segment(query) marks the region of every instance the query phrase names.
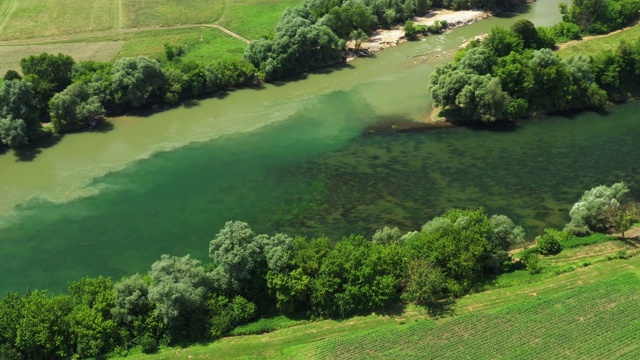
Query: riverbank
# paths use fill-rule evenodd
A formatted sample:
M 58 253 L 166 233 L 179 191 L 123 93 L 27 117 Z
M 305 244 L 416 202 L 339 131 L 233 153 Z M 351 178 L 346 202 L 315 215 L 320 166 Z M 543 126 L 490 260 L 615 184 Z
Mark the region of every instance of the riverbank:
M 408 41 L 403 30 L 403 25 L 397 25 L 391 29 L 379 29 L 373 32 L 369 39 L 361 43 L 357 53 L 354 40 L 347 42 L 346 48 L 349 54 L 346 61 L 352 61 L 358 57 L 358 53 L 365 54 L 369 54 L 377 52 L 387 48 L 396 46 L 400 44 Z M 437 22 L 446 22 L 448 30 L 471 24 L 478 21 L 485 19 L 493 15 L 491 12 L 480 10 L 469 10 L 457 11 L 442 9 L 436 9 L 431 11 L 423 17 L 415 17 L 409 20 L 413 21 L 415 26 L 429 26 L 433 25 Z

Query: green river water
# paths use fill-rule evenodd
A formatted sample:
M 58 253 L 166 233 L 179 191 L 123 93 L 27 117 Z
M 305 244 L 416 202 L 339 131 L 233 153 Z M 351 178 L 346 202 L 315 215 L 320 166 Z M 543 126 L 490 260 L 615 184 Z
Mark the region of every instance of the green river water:
M 423 120 L 431 105 L 426 86 L 433 67 L 450 57 L 463 41 L 500 24 L 507 26 L 520 17 L 529 18 L 538 25 L 550 25 L 558 21 L 557 0 L 541 0 L 535 4 L 437 36 L 393 48 L 342 67 L 328 69 L 284 83 L 232 92 L 222 97 L 193 102 L 170 111 L 112 119 L 112 130 L 68 135 L 50 146 L 18 154 L 8 151 L 0 157 L 0 291 L 46 288 L 61 292 L 69 281 L 85 276 L 109 275 L 116 278 L 136 272 L 145 272 L 162 253 L 207 258 L 208 243 L 227 220 L 246 220 L 256 232 L 285 232 L 310 236 L 327 235 L 335 239 L 355 232 L 370 236 L 376 228 L 389 224 L 411 231 L 449 207 L 484 207 L 491 213 L 506 213 L 534 234 L 546 226 L 560 226 L 567 220 L 569 208 L 584 190 L 599 184 L 624 181 L 637 190 L 640 165 L 638 147 L 640 102 L 608 108 L 602 115 L 588 112 L 570 117 L 548 117 L 489 128 L 459 128 L 400 133 L 367 131 L 372 124 L 392 120 Z

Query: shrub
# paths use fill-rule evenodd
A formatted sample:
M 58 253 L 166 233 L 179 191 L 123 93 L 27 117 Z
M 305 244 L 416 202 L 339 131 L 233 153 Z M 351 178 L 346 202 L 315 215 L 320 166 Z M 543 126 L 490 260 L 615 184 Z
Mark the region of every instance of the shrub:
M 528 272 L 531 274 L 539 274 L 542 270 L 539 257 L 537 253 L 533 252 L 527 252 L 524 256 L 522 260 L 524 263 Z
M 537 246 L 541 254 L 546 255 L 551 255 L 556 254 L 560 252 L 562 248 L 560 244 L 560 240 L 566 239 L 566 235 L 569 232 L 554 230 L 556 229 L 545 229 L 545 233 L 537 238 Z
M 142 352 L 146 354 L 152 354 L 158 351 L 158 344 L 156 340 L 152 337 L 148 335 L 144 335 L 140 340 L 140 344 Z

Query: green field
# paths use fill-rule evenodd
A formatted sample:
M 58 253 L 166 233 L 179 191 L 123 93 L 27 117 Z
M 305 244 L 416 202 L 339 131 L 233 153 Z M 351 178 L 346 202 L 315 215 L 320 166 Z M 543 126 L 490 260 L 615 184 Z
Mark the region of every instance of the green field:
M 636 25 L 633 27 L 608 36 L 601 36 L 578 42 L 574 45 L 558 51 L 559 55 L 563 57 L 568 57 L 573 55 L 586 54 L 590 54 L 594 55 L 604 50 L 612 50 L 616 48 L 622 39 L 628 42 L 637 42 L 640 38 L 640 26 Z
M 220 19 L 219 24 L 249 39 L 254 40 L 272 33 L 283 11 L 288 7 L 292 7 L 301 4 L 303 0 L 228 0 L 228 9 L 224 17 Z
M 124 24 L 126 28 L 133 27 L 168 26 L 188 24 L 192 24 L 215 23 L 225 13 L 225 0 L 128 0 L 123 2 Z
M 5 54 L 0 61 L 0 73 L 10 69 L 18 69 L 21 57 L 46 51 L 53 53 L 73 53 L 77 58 L 104 61 L 126 56 L 146 55 L 160 60 L 164 54 L 163 43 L 186 45 L 189 50 L 186 57 L 197 60 L 207 60 L 241 56 L 247 44 L 230 36 L 219 29 L 201 27 L 197 25 L 219 25 L 250 40 L 271 34 L 284 9 L 301 4 L 302 0 L 96 0 L 89 1 L 72 0 L 0 0 L 0 55 Z M 73 43 L 77 48 L 69 50 Z
M 404 358 L 491 359 L 585 358 L 594 359 L 617 358 L 640 359 L 640 277 L 640 257 L 636 256 L 629 259 L 614 259 L 626 251 L 626 256 L 638 255 L 638 241 L 611 240 L 588 246 L 571 248 L 558 255 L 542 258 L 543 272 L 537 276 L 521 271 L 505 274 L 487 284 L 485 291 L 463 297 L 438 317 L 431 317 L 420 307 L 411 306 L 389 309 L 384 313 L 337 321 L 331 320 L 311 322 L 280 317 L 265 319 L 237 328 L 235 334 L 259 334 L 228 337 L 207 345 L 197 345 L 182 349 L 165 349 L 153 356 L 140 354 L 129 355 L 127 359 L 240 359 L 274 358 L 297 359 L 400 359 Z M 265 334 L 259 333 L 274 328 L 281 329 Z

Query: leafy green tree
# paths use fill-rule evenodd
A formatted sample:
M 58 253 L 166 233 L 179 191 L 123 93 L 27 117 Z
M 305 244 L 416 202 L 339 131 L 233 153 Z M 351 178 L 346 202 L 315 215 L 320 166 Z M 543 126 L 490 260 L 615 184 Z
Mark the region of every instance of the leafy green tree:
M 452 209 L 426 223 L 419 235 L 407 239 L 407 246 L 412 258 L 422 258 L 428 260 L 443 271 L 447 277 L 447 289 L 453 296 L 460 296 L 478 282 L 483 277 L 485 262 L 489 248 L 489 233 L 491 229 L 491 224 L 484 211 L 481 207 L 477 210 L 466 210 Z
M 549 49 L 541 49 L 533 52 L 529 63 L 535 83 L 532 89 L 531 102 L 534 108 L 542 109 L 547 111 L 558 110 L 566 110 L 569 105 L 567 94 L 570 83 L 570 79 L 564 64 L 558 56 Z
M 245 294 L 251 291 L 252 280 L 255 280 L 254 273 L 259 270 L 262 253 L 260 244 L 255 240 L 255 235 L 247 223 L 236 221 L 234 222 L 227 222 L 210 243 L 209 254 L 217 266 L 214 271 L 215 277 L 220 286 L 231 293 L 240 294 Z
M 581 38 L 580 29 L 577 24 L 565 21 L 561 21 L 550 28 L 554 37 L 558 42 L 567 42 L 571 40 L 577 40 Z
M 53 296 L 48 291 L 32 291 L 23 298 L 22 316 L 18 326 L 15 347 L 28 359 L 40 359 L 63 358 L 69 356 L 73 353 L 71 343 L 70 326 L 67 319 L 72 310 L 72 304 L 70 298 L 64 295 Z
M 34 91 L 42 103 L 45 104 L 52 98 L 54 94 L 63 90 L 71 84 L 72 80 L 72 70 L 75 63 L 74 59 L 68 55 L 61 54 L 55 55 L 45 53 L 38 55 L 30 55 L 20 61 L 20 65 L 25 78 L 28 82 L 32 83 Z
M 584 234 L 593 231 L 606 231 L 610 225 L 607 218 L 607 212 L 619 208 L 625 201 L 630 189 L 623 183 L 616 183 L 609 187 L 604 185 L 598 186 L 586 191 L 581 197 L 573 206 L 569 213 L 571 220 L 564 228 L 576 234 Z
M 166 78 L 158 62 L 145 56 L 140 56 L 136 58 L 122 58 L 115 62 L 111 71 L 112 80 L 111 84 L 116 103 L 122 105 L 137 108 L 146 104 L 155 97 L 159 97 L 163 95 L 166 83 Z
M 117 330 L 116 322 L 112 319 L 111 309 L 115 306 L 114 300 L 113 283 L 109 278 L 99 277 L 97 278 L 86 278 L 73 282 L 69 286 L 69 292 L 73 305 L 73 309 L 69 317 L 72 342 L 75 346 L 75 353 L 81 357 L 93 357 L 110 352 L 115 345 Z
M 564 21 L 574 23 L 578 25 L 581 31 L 586 33 L 601 34 L 607 33 L 625 26 L 635 19 L 640 9 L 640 0 L 575 0 L 568 6 L 565 4 L 561 4 L 560 8 Z
M 31 88 L 30 84 L 24 80 L 10 80 L 4 82 L 0 90 L 0 118 L 7 118 L 11 117 L 13 121 L 22 120 L 26 126 L 26 134 L 29 139 L 36 137 L 40 132 L 40 121 L 37 98 Z
M 373 243 L 385 244 L 391 244 L 399 242 L 403 234 L 398 227 L 388 227 L 386 226 L 382 229 L 377 229 L 372 238 Z
M 499 273 L 509 266 L 511 261 L 508 251 L 511 247 L 515 246 L 524 242 L 525 238 L 525 232 L 523 228 L 514 224 L 510 218 L 504 215 L 494 215 L 489 218 L 490 228 L 488 239 L 489 244 L 487 257 L 485 261 L 485 271 L 495 273 Z
M 0 302 L 0 343 L 5 345 L 8 347 L 3 351 L 9 354 L 17 355 L 16 344 L 18 328 L 23 316 L 24 303 L 19 294 L 15 292 L 9 292 Z
M 50 115 L 56 130 L 61 131 L 79 126 L 88 126 L 104 114 L 105 110 L 97 96 L 91 96 L 87 86 L 82 83 L 74 83 L 63 91 L 55 94 L 49 103 Z
M 492 52 L 485 47 L 478 47 L 467 50 L 457 64 L 457 68 L 464 70 L 470 70 L 479 75 L 483 75 L 490 74 L 493 66 L 496 64 L 496 57 Z
M 572 107 L 599 107 L 605 105 L 607 98 L 606 92 L 599 87 L 595 82 L 595 77 L 592 70 L 591 58 L 583 55 L 569 57 L 563 61 L 570 79 L 570 84 L 568 88 L 570 105 Z
M 524 41 L 519 35 L 512 31 L 501 26 L 493 27 L 483 42 L 483 45 L 491 50 L 498 57 L 508 56 L 510 52 L 521 52 L 524 48 Z
M 311 300 L 314 313 L 321 316 L 344 317 L 385 306 L 398 299 L 400 284 L 401 271 L 403 264 L 399 245 L 387 246 L 373 243 L 361 236 L 351 236 L 340 241 L 324 260 L 321 268 L 313 282 L 313 292 Z
M 120 341 L 126 348 L 130 348 L 141 342 L 143 338 L 156 344 L 164 332 L 164 325 L 161 318 L 155 310 L 156 304 L 150 301 L 149 296 L 149 291 L 151 279 L 146 280 L 138 274 L 123 278 L 114 285 L 114 306 L 111 311 L 112 316 L 116 323 L 119 330 Z
M 0 118 L 0 142 L 8 146 L 13 147 L 17 147 L 21 145 L 26 144 L 28 140 L 25 122 L 20 119 L 14 119 L 10 116 L 7 118 Z
M 152 280 L 152 284 L 149 290 L 149 300 L 157 304 L 155 311 L 163 320 L 173 342 L 203 339 L 207 333 L 207 323 L 206 319 L 207 309 L 207 296 L 212 288 L 213 280 L 211 274 L 205 271 L 199 260 L 191 259 L 189 255 L 182 257 L 164 255 L 153 264 L 149 273 Z
M 520 19 L 513 23 L 511 27 L 511 31 L 518 35 L 523 41 L 523 45 L 525 49 L 529 48 L 531 49 L 535 49 L 539 48 L 539 43 L 540 41 L 538 33 L 535 26 L 531 21 L 524 19 Z
M 486 122 L 490 122 L 500 119 L 504 119 L 508 117 L 508 109 L 507 105 L 510 99 L 507 93 L 503 91 L 498 78 L 493 78 L 489 75 L 482 76 L 476 75 L 471 75 L 469 81 L 456 97 L 456 104 L 463 114 L 472 118 Z
M 22 78 L 22 77 L 17 71 L 13 70 L 8 70 L 5 74 L 3 79 L 5 80 L 3 81 L 17 80 L 21 80 Z
M 404 292 L 402 296 L 403 300 L 418 304 L 425 305 L 433 304 L 445 297 L 445 293 L 447 285 L 447 278 L 444 272 L 439 268 L 427 260 L 423 259 L 416 259 L 408 263 L 406 278 L 404 288 Z
M 640 210 L 637 203 L 633 202 L 626 202 L 615 208 L 611 208 L 608 210 L 606 215 L 610 224 L 610 228 L 616 231 L 621 233 L 623 240 L 625 237 L 625 232 L 631 228 L 640 218 Z

